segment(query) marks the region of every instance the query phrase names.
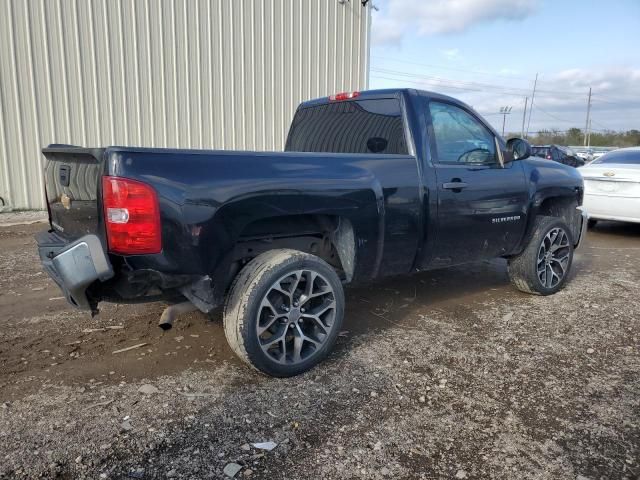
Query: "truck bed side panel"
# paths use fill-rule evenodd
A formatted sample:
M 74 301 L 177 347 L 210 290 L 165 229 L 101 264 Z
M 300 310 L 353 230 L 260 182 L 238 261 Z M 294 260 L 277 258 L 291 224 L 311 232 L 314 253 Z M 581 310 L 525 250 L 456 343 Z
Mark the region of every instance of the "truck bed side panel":
M 163 248 L 162 254 L 131 257 L 127 261 L 135 268 L 148 268 L 185 274 L 213 274 L 221 264 L 246 226 L 259 219 L 300 214 L 319 214 L 340 216 L 352 222 L 356 235 L 356 269 L 353 280 L 373 279 L 381 269 L 387 274 L 408 272 L 414 260 L 419 238 L 418 227 L 421 213 L 416 158 L 406 155 L 385 155 L 233 152 L 155 149 L 135 149 L 112 147 L 106 152 L 108 173 L 143 181 L 156 187 L 161 205 Z

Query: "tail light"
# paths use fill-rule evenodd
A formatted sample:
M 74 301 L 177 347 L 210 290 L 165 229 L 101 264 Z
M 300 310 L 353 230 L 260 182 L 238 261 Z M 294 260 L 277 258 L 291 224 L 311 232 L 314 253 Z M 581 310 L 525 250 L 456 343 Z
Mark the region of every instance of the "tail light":
M 104 176 L 102 181 L 104 213 L 109 251 L 118 254 L 151 254 L 160 253 L 162 246 L 159 206 L 156 192 L 152 187 L 144 183 L 124 178 Z
M 356 98 L 360 96 L 360 92 L 356 91 L 352 92 L 344 92 L 329 96 L 329 100 L 332 101 L 339 101 L 350 100 Z
M 547 154 L 546 159 L 551 160 L 552 158 L 549 154 L 548 156 Z

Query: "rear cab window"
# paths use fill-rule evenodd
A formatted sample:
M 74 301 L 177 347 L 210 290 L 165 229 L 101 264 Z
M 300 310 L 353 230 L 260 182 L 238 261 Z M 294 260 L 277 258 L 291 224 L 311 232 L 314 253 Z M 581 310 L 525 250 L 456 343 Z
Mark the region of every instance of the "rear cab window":
M 374 98 L 332 102 L 299 108 L 293 119 L 284 151 L 365 154 L 407 155 L 408 151 L 405 128 L 399 98 Z

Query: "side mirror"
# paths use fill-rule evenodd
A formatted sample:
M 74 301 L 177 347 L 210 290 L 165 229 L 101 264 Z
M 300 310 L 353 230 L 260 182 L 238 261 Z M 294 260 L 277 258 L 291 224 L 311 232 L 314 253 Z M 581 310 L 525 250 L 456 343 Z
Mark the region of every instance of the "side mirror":
M 531 146 L 526 140 L 517 137 L 509 139 L 506 143 L 507 149 L 507 153 L 505 161 L 512 161 L 525 159 L 531 156 L 532 151 Z

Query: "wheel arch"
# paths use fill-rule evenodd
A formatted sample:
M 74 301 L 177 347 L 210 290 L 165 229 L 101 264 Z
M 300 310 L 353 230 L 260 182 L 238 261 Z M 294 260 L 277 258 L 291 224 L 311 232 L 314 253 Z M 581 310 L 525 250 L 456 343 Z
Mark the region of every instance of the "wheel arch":
M 268 217 L 257 219 L 245 225 L 239 234 L 231 256 L 232 263 L 238 263 L 236 269 L 240 268 L 258 255 L 267 251 L 286 248 L 296 250 L 315 255 L 324 260 L 335 269 L 344 282 L 349 283 L 353 278 L 356 261 L 356 245 L 354 228 L 352 222 L 347 218 L 339 215 L 317 214 L 288 214 Z
M 541 216 L 549 216 L 562 218 L 570 229 L 574 243 L 576 243 L 580 237 L 581 221 L 582 223 L 581 213 L 577 208 L 579 205 L 579 200 L 573 192 L 570 193 L 563 190 L 559 192 L 549 192 L 545 194 L 539 193 L 535 195 L 530 208 L 525 231 L 522 240 L 515 253 L 517 254 L 523 251 L 527 244 L 532 234 L 536 217 Z
M 203 258 L 211 266 L 209 276 L 210 292 L 206 294 L 208 304 L 221 306 L 234 279 L 245 265 L 260 254 L 270 250 L 291 249 L 315 255 L 327 262 L 336 272 L 343 283 L 350 283 L 366 275 L 370 264 L 366 259 L 375 257 L 377 241 L 373 241 L 379 233 L 378 226 L 372 226 L 369 220 L 374 214 L 375 203 L 366 203 L 359 208 L 344 208 L 350 215 L 342 215 L 332 210 L 317 209 L 317 212 L 301 212 L 273 209 L 259 211 L 243 209 L 240 216 L 236 217 L 229 212 L 215 220 L 223 227 L 209 229 L 207 238 L 214 239 L 224 238 L 223 242 L 212 247 L 210 242 L 203 242 L 202 249 Z M 207 252 L 215 252 L 215 258 L 211 260 L 206 258 Z
M 574 195 L 558 195 L 556 196 L 550 196 L 543 199 L 536 210 L 536 215 L 550 216 L 563 219 L 571 231 L 572 237 L 574 244 L 579 240 L 582 219 L 580 211 L 576 208 L 579 206 L 579 199 Z

